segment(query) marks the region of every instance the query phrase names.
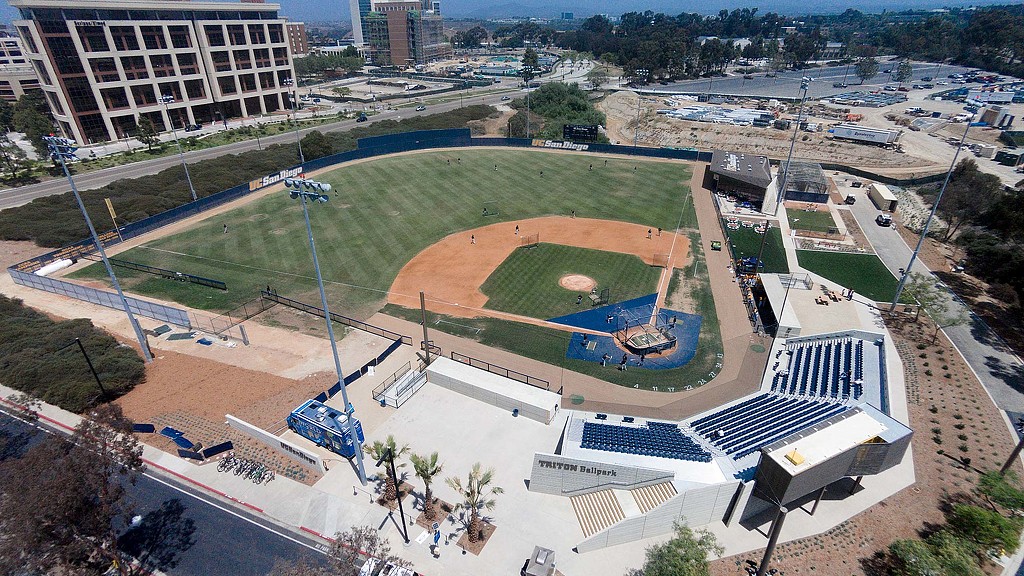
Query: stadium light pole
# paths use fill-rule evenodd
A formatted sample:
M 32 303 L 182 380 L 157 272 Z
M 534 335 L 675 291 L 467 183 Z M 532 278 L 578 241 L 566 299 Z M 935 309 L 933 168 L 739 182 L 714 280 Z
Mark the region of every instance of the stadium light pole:
M 67 159 L 74 159 L 77 148 L 72 140 L 51 135 L 42 138 L 46 141 L 52 159 L 59 161 L 66 176 L 74 196 L 88 227 L 93 242 L 100 255 L 109 277 L 138 340 L 142 352 L 146 362 L 152 362 L 153 359 L 141 327 L 132 313 L 93 224 L 67 166 Z
M 297 109 L 299 105 L 299 102 L 297 94 L 297 88 L 292 78 L 289 78 L 282 81 L 282 85 L 294 88 L 290 94 L 292 97 L 292 109 L 294 128 L 300 164 L 305 164 L 304 155 L 302 150 L 297 118 Z
M 349 401 L 333 329 L 332 322 L 319 265 L 307 207 L 307 201 L 325 203 L 330 199 L 328 195 L 332 185 L 312 180 L 285 178 L 284 184 L 292 199 L 299 199 L 301 202 L 319 290 L 336 372 L 340 386 L 346 414 L 349 418 L 347 428 L 349 437 L 355 449 L 358 477 L 363 486 L 367 485 L 366 473 L 364 467 L 362 446 L 351 420 L 354 411 Z
M 802 92 L 800 104 L 792 138 L 787 158 L 786 167 L 783 172 L 783 176 L 777 194 L 776 202 L 773 213 L 773 217 L 777 216 L 779 207 L 783 199 L 788 180 L 791 163 L 803 110 L 806 99 L 811 78 L 804 76 L 801 80 L 800 88 Z
M 908 264 L 904 269 L 899 281 L 894 298 L 889 309 L 890 312 L 894 311 L 917 258 L 943 195 L 949 183 L 960 152 L 963 146 L 970 127 L 970 120 L 968 121 L 961 139 L 958 145 L 944 181 L 937 195 L 914 250 Z
M 523 66 L 523 76 L 526 83 L 526 93 L 527 91 L 526 100 L 527 109 L 526 122 L 526 138 L 530 139 L 530 81 L 532 80 L 534 68 L 530 65 Z
M 635 149 L 638 145 L 638 141 L 640 120 L 642 103 L 642 96 L 638 91 L 638 101 L 636 122 L 633 146 Z M 646 80 L 649 70 L 645 69 L 637 69 L 636 73 L 642 81 Z
M 159 98 L 160 103 L 164 104 L 166 116 L 171 127 L 173 136 L 189 187 L 193 202 L 197 200 L 197 195 L 194 189 L 180 143 L 178 139 L 174 122 L 169 113 L 169 104 L 176 102 L 173 96 L 164 94 Z

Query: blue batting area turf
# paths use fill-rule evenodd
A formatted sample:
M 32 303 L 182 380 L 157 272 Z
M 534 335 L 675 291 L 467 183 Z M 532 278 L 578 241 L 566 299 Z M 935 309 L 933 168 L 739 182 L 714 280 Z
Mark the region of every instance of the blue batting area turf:
M 650 317 L 657 298 L 657 293 L 617 303 L 589 309 L 576 313 L 549 319 L 550 322 L 566 325 L 588 330 L 599 331 L 611 333 L 623 328 L 627 320 L 634 324 L 637 318 L 643 318 L 645 323 Z M 582 306 L 586 306 L 589 302 L 585 298 Z
M 618 346 L 614 335 L 604 336 L 587 335 L 586 342 L 582 333 L 572 333 L 566 355 L 569 358 L 600 363 L 605 355 L 609 356 L 607 363 L 608 369 L 617 369 L 625 353 L 627 357 L 627 369 L 669 369 L 683 366 L 694 358 L 696 350 L 701 322 L 701 316 L 663 309 L 658 312 L 657 325 L 664 327 L 677 338 L 676 345 L 664 355 L 645 357 L 643 365 L 639 366 L 639 356 L 628 353 Z M 551 320 L 561 323 L 611 333 L 615 331 L 616 321 L 606 322 L 607 314 L 614 313 L 619 317 L 634 319 L 644 317 L 645 323 L 649 320 L 654 302 L 654 295 Z M 594 312 L 599 312 L 600 323 L 594 322 Z M 564 321 L 570 319 L 577 320 L 582 315 L 584 322 Z M 675 325 L 670 327 L 673 316 L 676 320 Z

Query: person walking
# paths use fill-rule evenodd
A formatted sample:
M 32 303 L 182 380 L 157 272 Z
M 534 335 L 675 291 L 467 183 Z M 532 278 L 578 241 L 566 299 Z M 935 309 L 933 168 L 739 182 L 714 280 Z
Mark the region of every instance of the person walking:
M 471 235 L 471 244 L 475 244 L 475 235 Z
M 519 236 L 519 230 L 520 230 L 518 225 L 516 225 L 515 230 L 515 235 Z

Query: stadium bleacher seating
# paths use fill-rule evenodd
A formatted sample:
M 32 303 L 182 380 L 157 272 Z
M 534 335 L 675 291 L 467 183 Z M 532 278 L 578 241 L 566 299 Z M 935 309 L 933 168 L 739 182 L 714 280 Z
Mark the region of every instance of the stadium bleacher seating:
M 625 426 L 595 422 L 585 422 L 581 444 L 583 448 L 700 462 L 710 462 L 712 458 L 710 453 L 682 431 L 676 423 L 651 422 L 645 427 Z
M 772 380 L 771 390 L 778 393 L 840 400 L 859 399 L 863 392 L 862 387 L 853 383 L 863 378 L 863 340 L 847 338 L 793 344 L 789 348 L 791 352 L 789 365 L 777 371 Z

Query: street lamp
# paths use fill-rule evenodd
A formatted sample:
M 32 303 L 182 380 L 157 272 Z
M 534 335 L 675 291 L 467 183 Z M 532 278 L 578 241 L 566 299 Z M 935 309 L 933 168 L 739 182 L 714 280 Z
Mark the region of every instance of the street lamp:
M 307 201 L 325 203 L 329 200 L 330 184 L 304 179 L 285 178 L 284 185 L 289 191 L 291 198 L 301 200 L 308 238 L 311 249 L 319 290 L 336 372 L 340 386 L 346 413 L 349 417 L 347 433 L 355 449 L 355 456 L 360 483 L 365 486 L 367 482 L 362 455 L 362 447 L 351 419 L 353 410 L 349 401 L 334 334 L 329 310 L 307 209 Z
M 79 338 L 75 338 L 74 341 L 56 350 L 58 352 L 70 347 L 71 346 L 77 344 L 86 361 L 87 364 L 100 390 L 102 400 L 107 398 L 107 393 L 103 386 L 101 381 L 94 367 Z
M 180 143 L 177 136 L 174 122 L 169 113 L 169 104 L 176 102 L 172 95 L 164 95 L 159 98 L 160 103 L 164 104 L 166 116 L 171 127 L 175 142 L 188 184 L 193 201 L 197 201 L 197 195 L 194 189 Z
M 376 466 L 380 467 L 385 460 L 389 461 L 390 473 L 395 484 L 398 495 L 397 497 L 400 514 L 403 540 L 407 546 L 410 542 L 402 501 L 400 486 L 395 465 L 393 452 L 389 446 L 380 459 L 376 462 Z
M 305 162 L 302 150 L 297 120 L 297 110 L 299 103 L 297 95 L 297 88 L 294 88 L 293 92 L 289 93 L 292 98 L 292 107 L 294 127 L 300 163 L 301 165 Z M 295 87 L 294 79 L 289 78 L 282 81 L 282 85 L 290 87 Z
M 74 152 L 78 149 L 74 142 L 68 139 L 51 135 L 42 137 L 47 144 L 52 159 L 60 163 L 69 183 L 77 203 L 89 229 L 91 237 L 96 248 L 100 255 L 109 277 L 138 340 L 142 352 L 146 362 L 151 362 L 153 359 L 144 335 L 140 326 L 132 313 L 93 224 L 89 216 L 66 163 L 67 159 L 76 159 Z
M 894 311 L 903 290 L 908 277 L 917 258 L 943 195 L 949 183 L 960 152 L 963 147 L 966 137 L 969 131 L 971 120 L 968 120 L 962 137 L 958 145 L 944 181 L 936 197 L 908 265 L 904 268 L 894 297 L 889 310 L 890 312 Z

